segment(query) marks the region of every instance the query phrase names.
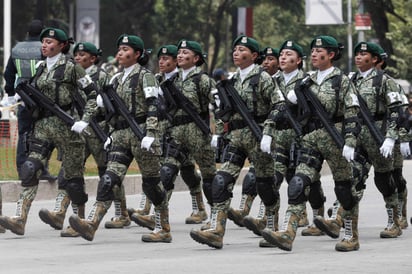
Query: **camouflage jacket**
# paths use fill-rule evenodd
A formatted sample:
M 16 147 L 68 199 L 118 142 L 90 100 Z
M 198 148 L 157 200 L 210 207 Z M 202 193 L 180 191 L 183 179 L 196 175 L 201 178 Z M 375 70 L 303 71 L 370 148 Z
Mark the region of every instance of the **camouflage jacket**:
M 396 140 L 399 138 L 399 134 L 397 122 L 399 117 L 399 108 L 402 103 L 402 96 L 401 96 L 398 84 L 391 78 L 384 73 L 382 77 L 381 86 L 376 89 L 373 85 L 373 79 L 378 76 L 378 71 L 374 68 L 365 78 L 361 78 L 361 75 L 357 74 L 353 80 L 357 91 L 364 100 L 373 116 L 384 116 L 388 115 L 390 116 L 385 118 L 387 119 L 385 136 Z
M 49 70 L 46 65 L 46 61 L 42 61 L 37 69 L 37 73 L 34 79 L 36 85 L 43 94 L 65 110 L 69 108 L 73 116 L 78 117 L 78 114 L 74 107 L 75 93 L 79 93 L 87 102 L 83 112 L 83 117 L 79 117 L 85 122 L 89 122 L 91 117 L 97 112 L 96 98 L 97 94 L 93 83 L 90 78 L 86 77 L 86 72 L 81 66 L 76 64 L 66 56 L 62 54 L 55 64 Z
M 147 69 L 136 63 L 133 69 L 123 82 L 122 81 L 124 71 L 115 75 L 111 82 L 113 82 L 116 90 L 120 97 L 125 103 L 130 113 L 136 118 L 145 118 L 145 123 L 146 135 L 152 137 L 159 137 L 158 134 L 157 100 L 158 94 L 158 84 L 153 73 Z M 116 123 L 116 121 L 122 121 L 123 117 L 113 117 L 109 123 Z

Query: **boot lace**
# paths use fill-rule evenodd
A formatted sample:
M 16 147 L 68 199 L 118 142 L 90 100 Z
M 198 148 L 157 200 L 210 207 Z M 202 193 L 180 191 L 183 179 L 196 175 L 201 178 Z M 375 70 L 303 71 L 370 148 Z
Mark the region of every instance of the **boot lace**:
M 350 219 L 345 219 L 344 224 L 345 222 L 345 227 L 343 240 L 345 241 L 349 241 L 351 240 L 353 236 L 352 225 L 352 220 Z
M 388 208 L 387 210 L 388 218 L 388 223 L 386 228 L 387 230 L 391 230 L 394 224 L 394 219 L 393 210 L 392 208 Z
M 282 223 L 279 231 L 283 232 L 287 231 L 288 226 L 291 215 L 291 213 L 290 212 L 286 212 L 284 219 Z
M 192 195 L 191 198 L 192 196 L 192 207 L 193 211 L 192 215 L 195 214 L 197 214 L 199 211 L 198 205 L 197 201 L 196 196 Z
M 60 194 L 59 192 L 56 198 L 55 205 L 55 206 L 53 211 L 58 212 L 62 209 L 61 208 L 62 202 L 65 196 L 65 194 L 60 192 Z
M 265 206 L 263 202 L 261 201 L 257 217 L 258 219 L 262 219 L 264 217 L 265 211 Z
M 147 197 L 143 192 L 141 198 L 138 209 L 140 210 L 144 210 L 145 208 L 145 206 L 147 201 Z
M 155 211 L 155 227 L 153 231 L 153 233 L 157 233 L 161 231 L 162 230 L 161 219 L 161 215 L 159 211 Z

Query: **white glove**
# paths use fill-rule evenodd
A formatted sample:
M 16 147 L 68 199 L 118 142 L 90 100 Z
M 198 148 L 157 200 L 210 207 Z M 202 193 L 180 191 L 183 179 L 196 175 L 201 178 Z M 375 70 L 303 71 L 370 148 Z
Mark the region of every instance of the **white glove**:
M 141 147 L 142 149 L 146 149 L 148 151 L 150 150 L 151 146 L 155 139 L 154 137 L 145 136 L 142 140 L 141 143 Z
M 218 141 L 220 137 L 219 135 L 213 135 L 212 138 L 211 143 L 210 143 L 212 148 L 216 149 L 218 146 Z
M 104 108 L 104 105 L 103 100 L 100 94 L 98 95 L 97 95 L 96 99 L 96 103 L 98 107 Z
M 108 136 L 103 146 L 104 150 L 109 150 L 113 141 L 113 139 L 110 135 L 109 138 Z
M 406 158 L 410 156 L 411 154 L 410 146 L 409 142 L 401 142 L 400 147 L 401 154 Z
M 268 135 L 263 135 L 260 145 L 260 147 L 261 151 L 269 154 L 271 153 L 271 149 L 272 137 Z
M 381 147 L 380 148 L 380 153 L 386 158 L 387 158 L 392 155 L 393 150 L 395 142 L 395 140 L 391 138 L 385 138 L 385 139 Z
M 7 100 L 7 104 L 9 105 L 13 105 L 16 104 L 17 100 L 13 97 L 15 96 L 8 96 Z
M 83 130 L 87 127 L 89 123 L 88 123 L 84 121 L 79 121 L 75 122 L 71 128 L 72 131 L 79 133 L 79 134 L 83 132 Z
M 289 91 L 287 95 L 287 99 L 293 104 L 297 104 L 297 97 L 294 90 L 290 90 L 292 91 Z
M 15 95 L 13 97 L 16 103 L 17 102 L 21 100 L 21 99 L 20 95 L 17 93 L 15 93 Z
M 348 162 L 352 162 L 350 161 L 354 160 L 355 152 L 355 148 L 345 145 L 344 145 L 342 153 L 342 155 Z

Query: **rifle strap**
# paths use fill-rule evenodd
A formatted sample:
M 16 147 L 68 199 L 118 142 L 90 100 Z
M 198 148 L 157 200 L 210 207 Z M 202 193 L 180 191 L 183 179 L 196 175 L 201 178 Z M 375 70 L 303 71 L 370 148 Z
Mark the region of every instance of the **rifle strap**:
M 139 80 L 140 74 L 143 68 L 141 65 L 140 68 L 137 74 L 132 75 L 131 78 L 129 88 L 133 91 L 131 95 L 131 103 L 132 107 L 131 112 L 133 115 L 136 113 L 136 104 L 137 106 L 136 99 L 136 90 L 139 83 Z
M 333 116 L 334 117 L 336 117 L 338 112 L 339 106 L 339 94 L 341 87 L 341 85 L 343 74 L 342 70 L 339 74 L 332 77 L 332 88 L 335 92 L 335 110 Z

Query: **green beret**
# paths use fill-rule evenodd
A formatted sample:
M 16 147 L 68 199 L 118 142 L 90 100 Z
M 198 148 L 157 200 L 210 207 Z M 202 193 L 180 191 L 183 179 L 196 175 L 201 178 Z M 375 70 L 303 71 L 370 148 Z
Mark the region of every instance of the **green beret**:
M 279 49 L 270 47 L 267 47 L 263 49 L 261 53 L 264 56 L 270 56 L 268 55 L 275 56 L 277 58 L 279 58 Z
M 383 53 L 384 52 L 382 48 L 380 48 L 377 44 L 370 42 L 360 42 L 355 45 L 354 52 L 356 54 L 361 51 L 370 53 L 374 56 L 380 57 L 381 53 Z
M 74 46 L 73 53 L 75 53 L 78 51 L 84 51 L 96 56 L 100 56 L 102 53 L 103 52 L 99 49 L 93 44 L 89 42 L 80 42 L 82 43 L 78 43 Z
M 119 47 L 121 45 L 126 45 L 132 47 L 135 51 L 144 50 L 144 44 L 143 40 L 139 37 L 134 35 L 122 34 L 117 40 L 117 47 Z
M 290 49 L 296 51 L 300 57 L 304 57 L 303 48 L 298 44 L 291 40 L 287 40 L 281 45 L 280 49 L 280 53 L 283 49 Z
M 201 62 L 198 64 L 196 65 L 198 66 L 206 62 L 205 59 L 206 61 L 207 54 L 203 52 L 201 47 L 199 43 L 194 41 L 191 41 L 183 39 L 179 41 L 178 46 L 177 44 L 178 49 L 184 48 L 192 50 L 194 52 L 200 56 L 200 58 Z
M 177 53 L 178 49 L 177 46 L 173 45 L 164 45 L 158 49 L 157 57 L 160 57 L 162 55 L 167 55 L 171 56 L 175 58 L 177 57 Z
M 389 57 L 387 53 L 380 45 L 376 44 L 379 49 L 378 52 L 379 52 L 379 56 L 384 60 L 385 60 Z
M 311 48 L 339 48 L 339 46 L 337 41 L 334 37 L 325 35 L 323 36 L 319 36 L 313 39 L 311 43 Z
M 65 42 L 69 40 L 68 39 L 67 35 L 63 30 L 56 28 L 45 28 L 40 34 L 40 41 L 41 41 L 46 37 L 55 39 L 61 42 Z
M 248 37 L 244 35 L 240 35 L 233 41 L 232 48 L 233 48 L 237 45 L 242 45 L 247 47 L 253 52 L 260 52 L 259 48 L 259 44 L 255 39 Z

